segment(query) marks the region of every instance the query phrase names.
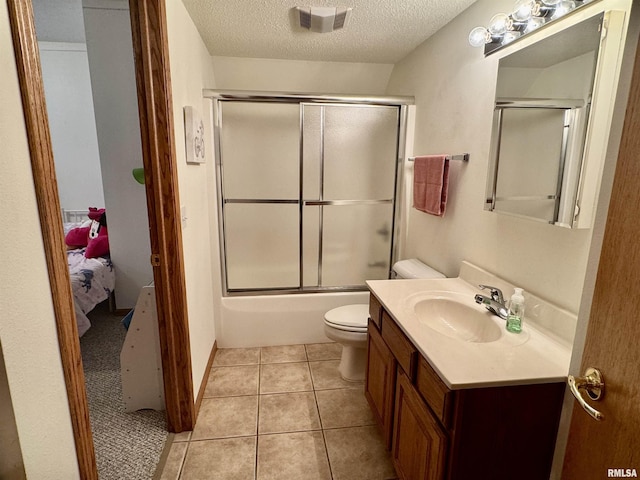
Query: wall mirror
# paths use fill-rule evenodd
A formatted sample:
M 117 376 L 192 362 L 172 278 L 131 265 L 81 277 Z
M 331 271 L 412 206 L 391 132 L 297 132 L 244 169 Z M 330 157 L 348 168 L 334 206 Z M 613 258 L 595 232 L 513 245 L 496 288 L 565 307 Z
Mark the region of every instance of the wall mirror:
M 624 15 L 620 12 L 607 12 L 591 17 L 500 59 L 498 71 L 490 163 L 488 172 L 485 210 L 519 216 L 569 228 L 590 228 L 604 160 L 604 149 L 590 149 L 590 142 L 606 143 L 609 130 L 594 132 L 593 118 L 596 114 L 596 102 L 608 87 L 608 102 L 615 98 L 616 83 L 612 80 L 600 81 L 600 71 L 609 65 L 603 56 L 605 52 L 603 26 L 609 26 L 611 16 Z M 619 52 L 622 30 L 620 26 L 615 50 Z

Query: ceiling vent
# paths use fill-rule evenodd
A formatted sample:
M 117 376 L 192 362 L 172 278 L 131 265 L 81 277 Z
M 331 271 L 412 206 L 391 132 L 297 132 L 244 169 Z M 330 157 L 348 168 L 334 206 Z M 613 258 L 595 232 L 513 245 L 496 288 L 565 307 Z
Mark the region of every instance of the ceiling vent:
M 299 14 L 299 18 L 300 26 L 315 32 L 322 33 L 330 32 L 345 27 L 350 16 L 351 8 L 343 7 L 296 7 Z

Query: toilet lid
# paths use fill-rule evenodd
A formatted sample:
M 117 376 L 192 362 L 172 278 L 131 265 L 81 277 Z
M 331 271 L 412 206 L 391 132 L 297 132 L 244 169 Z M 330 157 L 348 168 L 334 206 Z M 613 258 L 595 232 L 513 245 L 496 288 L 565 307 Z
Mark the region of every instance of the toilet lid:
M 369 304 L 354 304 L 340 307 L 331 310 L 325 313 L 325 321 L 330 324 L 345 330 L 360 331 L 366 331 L 369 314 Z

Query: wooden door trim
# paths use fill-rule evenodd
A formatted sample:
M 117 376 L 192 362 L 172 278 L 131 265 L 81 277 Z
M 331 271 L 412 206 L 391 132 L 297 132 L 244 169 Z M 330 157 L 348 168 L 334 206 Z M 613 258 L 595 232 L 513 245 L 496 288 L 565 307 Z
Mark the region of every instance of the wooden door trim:
M 129 0 L 130 7 L 141 135 L 152 254 L 157 254 L 159 259 L 158 265 L 154 266 L 154 276 L 162 357 L 165 399 L 169 431 L 176 433 L 192 429 L 195 421 L 195 410 L 187 310 L 184 263 L 177 176 L 177 167 L 173 123 L 173 117 L 165 2 L 161 0 Z
M 61 225 L 61 213 L 44 91 L 40 61 L 31 0 L 8 0 L 9 14 L 29 147 L 35 189 L 51 292 L 62 365 L 78 462 L 79 473 L 81 479 L 97 479 L 98 475 L 91 430 L 82 362 L 63 232 Z

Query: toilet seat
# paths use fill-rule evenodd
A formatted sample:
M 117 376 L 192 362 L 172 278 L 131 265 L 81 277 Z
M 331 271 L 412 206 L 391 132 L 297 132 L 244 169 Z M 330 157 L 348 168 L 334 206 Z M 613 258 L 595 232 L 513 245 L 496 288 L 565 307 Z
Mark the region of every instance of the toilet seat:
M 369 315 L 369 304 L 354 304 L 335 308 L 325 313 L 324 319 L 326 324 L 331 327 L 336 329 L 350 332 L 367 333 L 367 323 Z

